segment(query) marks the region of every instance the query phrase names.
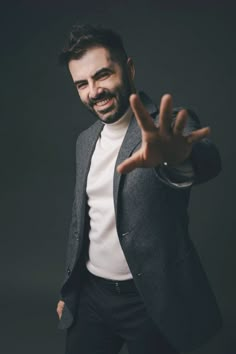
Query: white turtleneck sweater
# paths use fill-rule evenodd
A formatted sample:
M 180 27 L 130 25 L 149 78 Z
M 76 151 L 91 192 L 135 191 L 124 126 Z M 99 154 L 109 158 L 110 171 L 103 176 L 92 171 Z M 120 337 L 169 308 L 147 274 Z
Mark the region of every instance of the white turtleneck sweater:
M 112 124 L 105 124 L 98 140 L 91 160 L 91 164 L 87 181 L 87 189 L 90 223 L 90 228 L 89 237 L 90 241 L 89 245 L 87 267 L 90 272 L 97 276 L 110 279 L 119 280 L 124 280 L 132 278 L 132 276 L 119 241 L 116 226 L 115 214 L 113 196 L 113 177 L 116 159 L 130 121 L 132 114 L 130 107 L 122 118 Z

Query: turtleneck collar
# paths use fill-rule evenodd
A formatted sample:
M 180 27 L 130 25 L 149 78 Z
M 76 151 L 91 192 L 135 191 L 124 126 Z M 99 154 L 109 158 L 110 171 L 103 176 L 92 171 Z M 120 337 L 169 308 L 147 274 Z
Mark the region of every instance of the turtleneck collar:
M 109 124 L 104 123 L 104 127 L 101 134 L 111 138 L 120 138 L 124 133 L 127 129 L 130 121 L 133 114 L 131 107 L 129 106 L 127 110 L 121 118 L 117 121 L 113 123 Z

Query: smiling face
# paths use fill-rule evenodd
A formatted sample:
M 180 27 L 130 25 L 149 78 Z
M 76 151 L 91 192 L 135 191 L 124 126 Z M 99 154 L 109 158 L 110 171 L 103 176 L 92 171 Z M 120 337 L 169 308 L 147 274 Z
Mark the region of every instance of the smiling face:
M 129 96 L 134 90 L 133 80 L 134 76 L 134 69 L 132 61 L 129 57 L 125 66 L 123 66 L 112 58 L 110 53 L 105 47 L 93 47 L 88 49 L 82 57 L 78 59 L 71 59 L 68 65 L 71 75 L 80 97 L 83 104 L 101 120 L 106 123 L 112 123 L 120 119 L 127 109 L 129 105 Z

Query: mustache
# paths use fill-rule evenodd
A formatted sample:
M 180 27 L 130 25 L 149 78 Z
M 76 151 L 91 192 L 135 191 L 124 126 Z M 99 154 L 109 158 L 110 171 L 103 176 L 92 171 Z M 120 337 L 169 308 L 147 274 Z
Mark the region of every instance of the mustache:
M 103 92 L 99 94 L 95 97 L 89 99 L 89 105 L 92 106 L 96 104 L 98 102 L 105 99 L 109 99 L 113 97 L 113 95 L 109 92 L 103 91 Z

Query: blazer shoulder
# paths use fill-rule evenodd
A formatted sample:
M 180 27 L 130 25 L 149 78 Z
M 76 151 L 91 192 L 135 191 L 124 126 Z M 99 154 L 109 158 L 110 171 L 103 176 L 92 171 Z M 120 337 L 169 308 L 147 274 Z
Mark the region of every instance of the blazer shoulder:
M 95 122 L 95 123 L 83 131 L 79 134 L 76 141 L 76 145 L 78 145 L 83 142 L 86 142 L 88 139 L 89 138 L 95 134 L 96 134 L 97 131 L 102 128 L 102 122 L 98 121 Z

